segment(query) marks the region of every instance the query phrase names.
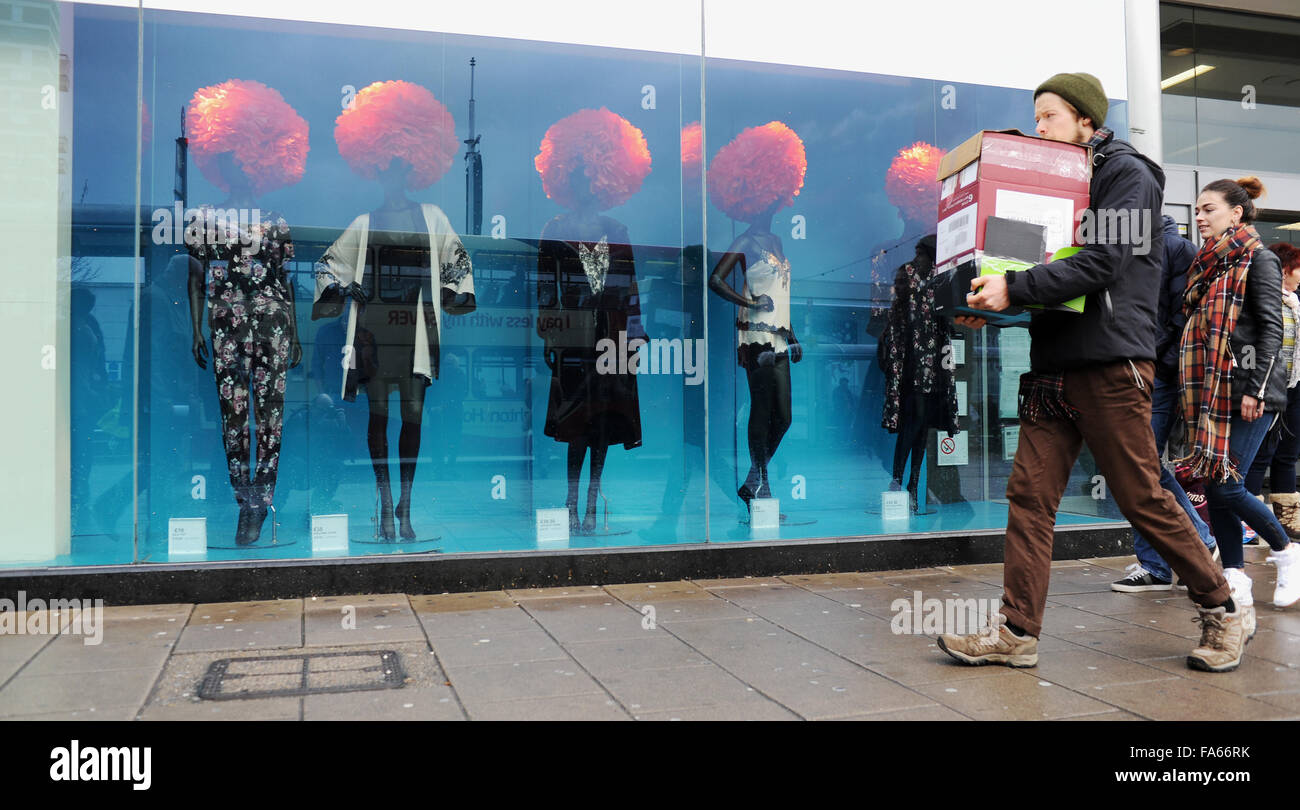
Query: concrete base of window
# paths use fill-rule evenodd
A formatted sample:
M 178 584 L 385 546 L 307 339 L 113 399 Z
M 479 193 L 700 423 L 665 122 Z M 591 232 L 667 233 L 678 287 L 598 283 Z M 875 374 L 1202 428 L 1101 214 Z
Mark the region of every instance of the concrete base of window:
M 325 560 L 287 560 L 190 564 L 177 563 L 9 570 L 0 573 L 0 598 L 23 591 L 31 598 L 104 599 L 107 605 L 226 602 L 370 593 L 440 593 L 700 579 L 888 570 L 1003 562 L 1004 532 L 985 532 L 764 541 L 646 547 L 442 555 L 418 554 Z M 1126 522 L 1057 528 L 1053 559 L 1075 559 L 1120 555 L 1132 552 L 1131 530 Z

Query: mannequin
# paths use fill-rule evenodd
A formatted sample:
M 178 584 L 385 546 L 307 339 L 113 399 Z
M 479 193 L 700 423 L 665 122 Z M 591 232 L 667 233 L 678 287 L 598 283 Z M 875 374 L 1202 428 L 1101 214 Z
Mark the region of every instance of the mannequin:
M 951 351 L 949 328 L 945 320 L 935 314 L 933 294 L 926 282 L 934 271 L 935 235 L 929 235 L 918 241 L 914 260 L 898 268 L 888 320 L 879 344 L 877 359 L 886 380 L 882 427 L 896 435 L 890 491 L 901 491 L 903 473 L 910 454 L 911 466 L 907 486 L 911 511 L 918 512 L 918 488 L 930 428 L 945 430 L 951 435 L 958 433 L 956 391 L 952 370 L 943 363 L 943 356 Z
M 468 254 L 444 213 L 436 205 L 413 202 L 406 193 L 429 186 L 447 172 L 458 146 L 451 115 L 426 88 L 405 81 L 387 81 L 366 86 L 336 121 L 335 138 L 344 159 L 362 177 L 377 180 L 385 195 L 380 207 L 355 219 L 325 253 L 317 267 L 313 319 L 336 317 L 350 300 L 344 349 L 343 400 L 354 401 L 359 388 L 365 391 L 369 408 L 367 436 L 379 503 L 377 534 L 385 542 L 416 540 L 411 511 L 426 389 L 439 374 L 442 311 L 463 315 L 476 309 L 471 263 Z M 391 491 L 388 442 L 389 402 L 394 388 L 398 394 L 401 425 L 398 442 L 400 495 L 395 506 Z
M 386 305 L 378 318 L 365 316 L 370 296 L 357 280 L 346 258 L 357 248 L 354 221 L 351 240 L 340 237 L 321 260 L 325 269 L 318 273 L 319 293 L 312 312 L 313 319 L 337 316 L 346 299 L 354 302 L 354 340 L 350 346 L 355 368 L 350 367 L 344 382 L 344 400 L 354 401 L 357 388 L 364 388 L 369 408 L 367 439 L 379 500 L 379 535 L 384 541 L 417 539 L 411 516 L 411 499 L 421 441 L 422 418 L 427 388 L 438 373 L 439 331 L 437 307 L 431 304 L 433 263 L 426 209 L 434 210 L 441 223 L 442 248 L 439 252 L 440 287 L 437 296 L 442 309 L 451 314 L 466 314 L 476 309 L 469 258 L 459 240 L 436 207 L 422 205 L 407 198 L 405 190 L 412 167 L 405 159 L 395 157 L 377 177 L 384 190 L 384 203 L 367 216 L 364 278 L 380 266 L 386 274 Z M 400 495 L 395 505 L 392 499 L 388 443 L 389 401 L 394 388 L 398 395 L 401 426 L 398 442 Z M 415 369 L 411 362 L 422 330 L 433 368 L 428 376 Z
M 747 439 L 752 467 L 737 494 L 747 506 L 753 498 L 771 498 L 771 490 L 768 478 L 768 466 L 791 422 L 791 388 L 789 363 L 802 360 L 802 348 L 794 334 L 790 319 L 790 270 L 780 239 L 771 230 L 772 217 L 785 203 L 779 199 L 767 207 L 732 244 L 711 275 L 708 286 L 715 294 L 743 308 L 738 318 L 738 362 L 746 371 L 751 401 Z M 727 281 L 738 265 L 746 278 L 742 291 L 738 294 Z
M 552 374 L 544 433 L 568 445 L 566 463 L 566 503 L 571 533 L 591 535 L 596 529 L 597 501 L 609 446 L 619 444 L 630 450 L 641 446 L 642 436 L 636 374 L 632 368 L 609 370 L 599 365 L 600 346 L 623 345 L 644 337 L 633 253 L 626 226 L 599 212 L 623 203 L 638 190 L 650 167 L 650 155 L 642 133 L 624 119 L 604 108 L 579 111 L 549 127 L 535 162 L 548 196 L 567 209 L 544 226 L 538 248 L 538 335 L 542 338 L 545 361 Z M 581 523 L 578 518 L 578 497 L 582 466 L 590 454 L 586 507 Z
M 293 287 L 283 265 L 294 256 L 288 227 L 284 220 L 270 215 L 239 233 L 224 229 L 212 208 L 204 208 L 188 245 L 190 272 L 188 286 L 192 332 L 192 355 L 199 368 L 207 369 L 207 346 L 202 334 L 202 312 L 207 308 L 214 371 L 219 396 L 223 439 L 231 483 L 240 508 L 235 540 L 236 546 L 255 544 L 273 500 L 279 460 L 287 370 L 300 364 L 302 353 L 297 331 Z M 216 156 L 217 169 L 231 193 L 219 209 L 257 210 L 251 182 L 230 150 Z M 254 439 L 250 445 L 250 411 L 255 420 Z

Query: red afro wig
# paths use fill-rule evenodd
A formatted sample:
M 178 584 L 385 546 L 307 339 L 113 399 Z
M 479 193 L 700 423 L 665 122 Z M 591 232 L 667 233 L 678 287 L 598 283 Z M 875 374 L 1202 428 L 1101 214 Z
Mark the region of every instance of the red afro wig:
M 803 143 L 796 133 L 782 122 L 773 121 L 764 125 L 746 129 L 717 153 L 709 166 L 708 188 L 711 201 L 731 218 L 744 222 L 751 222 L 778 202 L 783 206 L 791 205 L 803 186 L 807 168 L 806 152 Z
M 374 82 L 357 93 L 350 107 L 336 118 L 334 136 L 340 153 L 356 173 L 367 179 L 375 179 L 379 172 L 387 169 L 394 158 L 401 158 L 413 166 L 405 186 L 409 191 L 425 188 L 438 180 L 448 171 L 459 148 L 453 116 L 425 87 L 405 81 Z
M 186 119 L 187 138 L 197 164 L 205 177 L 224 192 L 231 189 L 219 166 L 218 155 L 230 152 L 248 180 L 254 195 L 297 183 L 303 177 L 309 147 L 307 122 L 284 100 L 279 92 L 256 81 L 234 79 L 197 90 L 191 100 Z
M 947 152 L 927 143 L 918 141 L 911 146 L 900 150 L 887 171 L 886 192 L 891 203 L 901 209 L 906 219 L 910 221 L 926 220 L 933 221 L 937 218 L 940 185 L 937 181 L 938 165 Z
M 584 109 L 557 121 L 545 133 L 533 163 L 541 176 L 546 196 L 570 211 L 578 208 L 581 197 L 571 185 L 576 170 L 580 170 L 589 182 L 589 192 L 603 210 L 621 205 L 637 192 L 651 169 L 651 155 L 643 132 L 624 118 L 603 107 L 598 110 Z
M 681 134 L 681 155 L 683 175 L 683 183 L 689 186 L 699 183 L 702 169 L 703 137 L 701 122 L 696 121 L 683 128 Z

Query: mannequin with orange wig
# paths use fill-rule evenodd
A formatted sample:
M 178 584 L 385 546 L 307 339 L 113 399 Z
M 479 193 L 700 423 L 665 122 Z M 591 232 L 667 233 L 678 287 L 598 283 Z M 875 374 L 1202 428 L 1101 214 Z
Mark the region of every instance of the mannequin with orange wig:
M 633 253 L 626 226 L 599 212 L 622 204 L 638 191 L 650 170 L 651 158 L 643 133 L 619 115 L 603 108 L 581 110 L 553 124 L 545 134 L 534 162 L 548 197 L 567 210 L 547 223 L 542 230 L 538 256 L 538 333 L 544 342 L 544 358 L 552 373 L 544 433 L 567 445 L 567 504 L 571 533 L 592 534 L 596 528 L 596 504 L 609 445 L 622 443 L 627 450 L 641 446 L 641 425 L 635 368 L 600 369 L 598 362 L 602 346 L 622 346 L 643 336 Z M 581 472 L 588 450 L 591 458 L 585 517 L 578 522 L 578 494 Z
M 208 180 L 230 196 L 215 209 L 205 206 L 199 209 L 200 219 L 186 230 L 187 255 L 176 260 L 188 262 L 193 357 L 199 368 L 207 368 L 208 350 L 202 331 L 203 311 L 207 311 L 212 344 L 212 358 L 222 419 L 222 435 L 231 483 L 240 508 L 234 543 L 241 547 L 255 543 L 273 501 L 280 452 L 287 371 L 301 361 L 292 284 L 284 266 L 293 256 L 293 246 L 285 219 L 259 211 L 257 196 L 301 180 L 308 150 L 308 126 L 278 92 L 256 81 L 232 80 L 195 91 L 186 118 L 188 144 L 197 166 Z
M 737 493 L 747 506 L 753 498 L 771 498 L 767 468 L 792 420 L 790 363 L 802 359 L 802 348 L 794 333 L 790 309 L 791 287 L 790 261 L 784 255 L 780 238 L 772 230 L 772 220 L 778 210 L 792 204 L 803 185 L 808 163 L 803 143 L 796 133 L 778 120 L 745 130 L 718 152 L 708 168 L 709 200 L 732 218 L 749 224 L 749 228 L 738 236 L 715 268 L 708 282 L 712 292 L 742 308 L 737 319 L 739 364 L 745 369 L 751 398 L 748 437 L 751 466 L 748 474 Z M 738 267 L 743 275 L 742 289 L 737 293 L 728 278 Z
M 450 168 L 459 146 L 453 120 L 446 108 L 424 87 L 405 81 L 386 81 L 364 87 L 336 120 L 334 135 L 341 155 L 358 176 L 379 182 L 385 195 L 381 207 L 355 218 L 317 264 L 313 319 L 340 316 L 348 302 L 342 398 L 350 402 L 364 388 L 369 408 L 367 441 L 376 481 L 378 501 L 377 532 L 382 542 L 398 541 L 397 518 L 402 541 L 417 540 L 411 516 L 412 493 L 420 444 L 426 389 L 439 374 L 442 311 L 452 314 L 466 314 L 476 309 L 471 261 L 466 250 L 445 214 L 436 205 L 413 202 L 406 193 L 434 184 Z M 398 441 L 400 493 L 396 506 L 392 500 L 387 432 L 389 401 L 393 388 L 398 392 L 402 422 Z M 385 272 L 382 294 L 373 278 L 377 267 Z

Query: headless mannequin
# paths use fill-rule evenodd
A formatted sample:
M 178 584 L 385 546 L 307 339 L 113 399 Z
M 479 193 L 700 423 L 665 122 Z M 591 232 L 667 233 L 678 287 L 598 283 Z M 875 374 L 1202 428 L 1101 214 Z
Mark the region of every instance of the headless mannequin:
M 207 308 L 207 291 L 204 265 L 191 255 L 188 259 L 189 271 L 188 286 L 192 332 L 192 355 L 199 368 L 206 370 L 208 355 L 207 344 L 202 331 L 203 316 Z M 234 158 L 234 153 L 227 151 L 217 156 L 218 169 L 230 190 L 228 198 L 217 207 L 225 210 L 234 209 L 250 211 L 258 207 L 249 180 Z M 268 512 L 267 505 L 250 502 L 249 498 L 236 492 L 240 508 L 235 540 L 236 545 L 245 546 L 256 542 Z M 283 273 L 280 279 L 287 299 L 290 342 L 289 368 L 296 367 L 302 360 L 302 349 L 298 338 L 293 285 Z M 258 443 L 255 439 L 249 446 L 249 452 L 257 453 Z M 265 425 L 254 424 L 254 431 L 268 430 Z M 251 467 L 255 468 L 257 459 L 252 459 Z
M 751 467 L 745 481 L 738 490 L 738 496 L 748 505 L 753 498 L 770 498 L 771 492 L 768 477 L 768 466 L 791 423 L 791 392 L 789 380 L 789 363 L 802 359 L 802 349 L 792 331 L 785 339 L 789 346 L 788 353 L 771 350 L 760 351 L 754 364 L 745 364 L 751 399 L 748 439 Z M 772 298 L 764 293 L 750 299 L 733 289 L 727 279 L 738 265 L 744 274 L 749 267 L 763 260 L 763 254 L 770 254 L 782 263 L 786 262 L 780 239 L 771 230 L 772 219 L 783 203 L 778 200 L 754 219 L 749 228 L 737 238 L 715 268 L 709 280 L 709 289 L 720 297 L 737 305 L 761 312 L 772 312 L 775 308 Z
M 413 484 L 421 442 L 422 416 L 428 382 L 412 372 L 391 377 L 375 374 L 365 384 L 369 413 L 367 440 L 380 501 L 379 534 L 383 540 L 397 540 L 394 517 L 400 522 L 400 538 L 413 541 L 416 537 L 410 513 Z M 378 173 L 378 179 L 384 191 L 384 203 L 370 214 L 371 246 L 389 246 L 428 245 L 427 227 L 421 205 L 406 197 L 406 182 L 412 165 L 400 158 L 392 158 L 388 168 Z M 392 500 L 389 470 L 388 427 L 390 390 L 396 386 L 399 396 L 401 427 L 398 440 L 400 495 L 395 507 Z M 449 312 L 473 309 L 473 295 L 468 293 L 457 295 L 443 288 L 440 305 Z M 353 283 L 342 293 L 364 307 L 367 299 L 361 285 Z

